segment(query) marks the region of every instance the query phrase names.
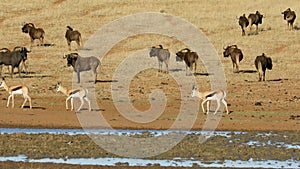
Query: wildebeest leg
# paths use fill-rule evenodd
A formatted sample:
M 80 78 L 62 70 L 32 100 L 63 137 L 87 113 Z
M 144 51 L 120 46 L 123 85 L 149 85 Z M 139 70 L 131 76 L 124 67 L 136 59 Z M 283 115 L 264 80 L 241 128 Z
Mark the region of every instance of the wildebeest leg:
M 162 72 L 162 62 L 159 61 L 159 68 L 158 72 Z
M 18 68 L 19 77 L 21 77 L 21 73 L 20 66 L 16 67 Z
M 40 46 L 43 46 L 43 38 L 42 36 L 39 40 L 40 42 Z
M 191 64 L 190 67 L 190 75 L 194 74 L 192 73 L 193 69 L 193 64 Z
M 232 60 L 233 72 L 234 74 L 235 72 L 235 64 L 234 60 Z
M 11 70 L 11 78 L 13 78 L 14 71 L 14 67 L 12 65 Z
M 80 48 L 80 41 L 78 40 L 76 40 L 77 46 L 77 50 L 81 49 Z
M 195 65 L 194 74 L 196 74 L 197 64 L 195 60 Z
M 169 64 L 165 62 L 166 68 L 166 73 L 169 73 L 168 65 Z
M 30 49 L 31 51 L 31 47 L 32 48 L 34 43 L 34 39 L 31 39 L 31 44 Z
M 27 75 L 28 73 L 28 67 L 26 63 L 25 62 L 27 61 L 22 61 L 22 68 L 24 67 L 24 70 Z M 21 70 L 22 70 L 22 69 L 21 69 Z
M 256 33 L 258 33 L 258 25 L 256 25 Z
M 236 73 L 239 73 L 239 55 L 236 55 Z
M 94 83 L 96 84 L 97 80 L 97 72 L 94 72 L 95 79 Z
M 188 71 L 189 69 L 187 63 L 186 65 L 186 76 L 188 76 Z
M 78 69 L 77 74 L 78 82 L 76 83 L 80 83 L 80 71 Z
M 265 71 L 263 71 L 263 81 L 265 81 Z

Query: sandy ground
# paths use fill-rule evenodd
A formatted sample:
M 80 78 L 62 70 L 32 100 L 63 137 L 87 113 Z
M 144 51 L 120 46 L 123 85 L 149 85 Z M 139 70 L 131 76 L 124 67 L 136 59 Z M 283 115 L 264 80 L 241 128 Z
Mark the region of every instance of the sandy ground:
M 75 1 L 54 0 L 52 1 L 33 1 L 23 4 L 10 1 L 3 2 L 3 9 L 0 13 L 0 31 L 1 37 L 0 46 L 12 49 L 16 46 L 30 46 L 30 40 L 28 35 L 21 32 L 22 22 L 33 22 L 38 27 L 43 27 L 46 33 L 45 44 L 56 44 L 50 47 L 34 46 L 28 56 L 29 74 L 22 74 L 21 78 L 16 74 L 11 79 L 5 67 L 3 71 L 8 85 L 25 84 L 29 87 L 33 105 L 32 111 L 27 106 L 23 109 L 19 108 L 23 101 L 21 96 L 15 96 L 15 108 L 6 108 L 8 93 L 2 89 L 0 93 L 0 127 L 66 128 L 81 128 L 80 117 L 86 115 L 92 119 L 103 115 L 103 124 L 97 124 L 101 127 L 105 127 L 107 123 L 111 128 L 126 129 L 169 129 L 178 120 L 182 122 L 190 122 L 189 116 L 178 118 L 181 98 L 178 85 L 170 74 L 180 71 L 184 73 L 184 63 L 175 63 L 175 53 L 186 47 L 184 43 L 175 38 L 154 34 L 140 34 L 124 39 L 112 47 L 102 58 L 94 91 L 93 111 L 77 113 L 65 109 L 65 95 L 56 92 L 55 86 L 58 80 L 71 89 L 73 79 L 72 68 L 66 66 L 66 60 L 62 59 L 63 53 L 69 53 L 64 35 L 67 24 L 81 32 L 83 46 L 98 29 L 118 18 L 141 12 L 158 12 L 178 16 L 193 24 L 207 36 L 217 52 L 226 77 L 226 85 L 228 106 L 230 111 L 230 115 L 205 115 L 199 110 L 191 129 L 201 130 L 207 121 L 220 119 L 216 129 L 221 130 L 243 131 L 256 130 L 265 131 L 300 130 L 300 109 L 299 58 L 300 38 L 299 23 L 297 18 L 294 31 L 287 31 L 281 12 L 288 7 L 293 8 L 296 12 L 300 11 L 298 2 L 293 0 L 285 1 L 256 1 L 250 4 L 246 1 L 230 0 L 226 3 L 217 1 L 157 1 L 153 2 L 145 1 Z M 157 69 L 149 69 L 141 71 L 131 81 L 129 92 L 131 102 L 139 111 L 144 111 L 150 108 L 149 95 L 153 89 L 162 89 L 168 101 L 165 108 L 157 118 L 147 123 L 135 122 L 125 117 L 117 110 L 111 95 L 112 85 L 117 79 L 113 79 L 114 72 L 126 57 L 137 52 L 161 44 L 171 51 L 171 70 L 169 74 L 157 73 Z M 265 17 L 257 35 L 241 37 L 241 31 L 236 18 L 244 13 L 247 15 L 257 10 L 261 11 Z M 232 72 L 232 65 L 230 59 L 222 56 L 224 46 L 235 44 L 244 52 L 244 58 L 240 65 L 241 72 L 237 74 Z M 273 70 L 266 72 L 266 82 L 258 82 L 254 64 L 255 57 L 263 53 L 273 59 Z M 210 77 L 200 59 L 195 78 L 200 91 L 209 90 L 210 86 Z M 152 57 L 151 64 L 157 65 L 157 59 Z M 0 163 L 4 168 L 10 168 L 6 164 Z M 72 46 L 73 52 L 76 47 L 75 42 Z M 148 53 L 140 58 L 148 58 Z M 195 104 L 200 104 L 194 100 Z

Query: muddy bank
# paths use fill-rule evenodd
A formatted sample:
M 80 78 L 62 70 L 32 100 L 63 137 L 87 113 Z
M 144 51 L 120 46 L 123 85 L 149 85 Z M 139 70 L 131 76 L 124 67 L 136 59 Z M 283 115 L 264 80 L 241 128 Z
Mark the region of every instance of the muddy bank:
M 51 169 L 55 168 L 71 169 L 114 169 L 117 167 L 113 166 L 103 166 L 85 165 L 87 166 L 79 165 L 72 165 L 62 164 L 42 163 L 36 163 L 16 162 L 0 162 L 0 168 L 11 169 L 21 168 L 40 169 Z M 191 169 L 188 167 L 174 167 L 150 166 L 119 166 L 116 168 L 123 169 Z M 198 167 L 196 166 L 192 168 L 211 169 L 216 169 L 218 168 L 214 168 L 208 167 L 210 168 Z M 245 169 L 252 169 L 250 168 L 242 168 Z M 229 168 L 222 168 L 225 169 L 231 169 Z M 255 169 L 259 169 L 261 168 L 257 168 Z M 235 168 L 238 169 L 240 168 Z
M 151 157 L 151 159 L 172 159 L 177 158 L 198 160 L 203 162 L 207 161 L 238 160 L 245 161 L 252 160 L 256 161 L 265 160 L 277 160 L 282 161 L 291 160 L 300 161 L 299 136 L 300 132 L 273 132 L 266 134 L 260 134 L 256 132 L 246 132 L 248 133 L 238 134 L 230 133 L 230 135 L 222 136 L 216 136 L 209 138 L 203 143 L 200 142 L 204 137 L 196 134 L 189 134 L 173 148 L 159 155 Z M 96 144 L 88 135 L 42 134 L 30 134 L 18 133 L 16 134 L 4 134 L 0 135 L 0 142 L 2 146 L 0 148 L 0 156 L 16 156 L 21 154 L 26 156 L 31 159 L 52 158 L 58 159 L 59 158 L 65 159 L 72 158 L 80 158 L 121 157 L 105 150 Z M 127 137 L 146 138 L 156 137 L 151 134 L 146 132 L 141 135 L 133 135 L 129 136 L 123 135 L 117 136 L 109 136 L 119 140 Z M 121 146 L 132 146 L 138 143 L 131 142 L 126 145 Z M 99 137 L 106 139 L 103 135 L 99 135 Z M 120 148 L 116 143 L 115 147 L 116 149 Z M 148 151 L 154 148 L 150 146 Z M 159 139 L 160 135 L 155 138 Z M 113 142 L 109 142 L 107 143 L 114 144 Z M 164 141 L 169 142 L 169 140 Z

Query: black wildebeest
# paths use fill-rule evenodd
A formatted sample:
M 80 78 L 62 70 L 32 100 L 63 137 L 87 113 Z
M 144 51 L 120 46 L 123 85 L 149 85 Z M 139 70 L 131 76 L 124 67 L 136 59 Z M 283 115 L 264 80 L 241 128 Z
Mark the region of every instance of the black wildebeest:
M 235 45 L 231 45 L 224 48 L 223 47 L 224 51 L 223 53 L 224 57 L 228 57 L 230 56 L 232 61 L 233 67 L 233 72 L 235 73 L 239 73 L 239 62 L 241 62 L 243 58 L 243 54 L 241 50 Z
M 293 30 L 293 24 L 296 18 L 296 16 L 295 11 L 292 11 L 289 7 L 288 9 L 282 12 L 281 14 L 285 15 L 284 16 L 284 20 L 288 21 L 287 22 L 287 29 L 289 30 Z
M 183 61 L 183 59 L 186 65 L 186 74 L 187 76 L 188 68 L 189 68 L 192 73 L 193 68 L 193 64 L 195 64 L 195 68 L 194 70 L 196 74 L 197 65 L 197 61 L 199 57 L 197 53 L 196 52 L 192 52 L 190 49 L 186 48 L 184 49 L 183 49 L 176 53 L 176 61 Z
M 250 31 L 251 31 L 252 25 L 255 24 L 256 26 L 256 33 L 258 33 L 258 24 L 262 24 L 262 20 L 263 16 L 259 11 L 255 11 L 257 12 L 254 14 L 253 13 L 249 14 L 248 19 L 250 27 Z
M 77 43 L 78 49 L 80 48 L 81 34 L 79 31 L 75 30 L 73 30 L 73 28 L 69 26 L 67 26 L 67 30 L 65 34 L 65 38 L 66 38 L 69 49 L 71 52 L 71 42 L 74 41 Z
M 29 51 L 24 47 L 19 48 L 21 49 L 16 49 L 13 51 L 9 52 L 1 52 L 0 55 L 0 74 L 2 74 L 2 65 L 11 66 L 11 77 L 13 77 L 14 72 L 14 68 L 18 67 L 19 76 L 21 76 L 20 71 L 20 67 L 19 67 L 21 62 L 25 60 L 27 60 L 27 53 L 31 52 Z
M 159 72 L 162 72 L 162 63 L 164 62 L 166 66 L 166 73 L 168 73 L 168 66 L 170 57 L 170 53 L 168 49 L 163 49 L 163 46 L 161 45 L 158 46 L 160 47 L 152 47 L 150 50 L 150 54 L 149 52 L 150 57 L 154 57 L 156 56 L 158 60 L 159 64 Z
M 272 64 L 272 60 L 269 56 L 268 58 L 263 52 L 262 55 L 256 57 L 255 61 L 254 62 L 256 68 L 258 72 L 259 77 L 259 81 L 263 80 L 264 82 L 265 80 L 265 73 L 266 69 L 272 70 L 273 65 Z
M 246 28 L 249 24 L 249 22 L 246 16 L 245 15 L 244 13 L 243 15 L 239 17 L 239 22 L 238 22 L 241 27 L 242 31 L 242 36 L 245 36 L 245 30 Z
M 45 37 L 45 31 L 41 28 L 36 28 L 34 24 L 32 23 L 26 23 L 22 28 L 22 32 L 24 33 L 28 33 L 31 39 L 31 48 L 33 44 L 35 39 L 39 39 L 40 43 L 40 45 L 43 45 L 44 35 Z
M 96 83 L 97 75 L 97 68 L 99 67 L 100 61 L 97 57 L 93 56 L 87 57 L 82 57 L 77 53 L 71 53 L 63 56 L 64 60 L 66 57 L 67 61 L 67 66 L 72 66 L 74 71 L 75 72 L 77 73 L 78 81 L 79 84 L 80 82 L 80 72 L 85 71 L 90 71 L 90 69 L 95 77 L 94 83 Z
M 20 64 L 24 67 L 25 73 L 28 74 L 28 71 L 26 63 L 27 57 L 25 58 L 24 56 L 24 58 L 21 62 Z M 1 48 L 0 51 L 0 53 L 6 53 L 11 52 L 11 50 L 7 48 Z M 23 47 L 19 46 L 18 46 L 13 49 L 14 51 L 18 50 L 21 51 Z M 10 74 L 9 66 L 8 64 L 7 69 L 8 67 L 8 71 Z

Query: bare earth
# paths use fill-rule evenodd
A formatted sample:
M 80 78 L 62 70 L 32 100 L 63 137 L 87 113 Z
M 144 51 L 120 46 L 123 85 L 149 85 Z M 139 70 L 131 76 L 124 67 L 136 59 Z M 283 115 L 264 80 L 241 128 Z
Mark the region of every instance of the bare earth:
M 19 108 L 23 101 L 21 96 L 15 96 L 15 108 L 6 108 L 8 93 L 1 88 L 0 95 L 0 127 L 58 128 L 82 128 L 75 111 L 65 110 L 65 96 L 61 93 L 57 93 L 55 87 L 57 81 L 62 81 L 63 85 L 71 88 L 73 78 L 71 67 L 67 67 L 66 62 L 62 57 L 64 53 L 69 53 L 64 34 L 68 25 L 81 32 L 83 45 L 98 30 L 105 25 L 119 18 L 133 14 L 147 12 L 159 12 L 179 17 L 193 24 L 207 36 L 219 55 L 226 78 L 227 101 L 229 105 L 230 115 L 223 114 L 216 130 L 243 131 L 300 131 L 300 75 L 299 71 L 300 57 L 300 43 L 299 18 L 296 19 L 294 31 L 287 31 L 281 12 L 289 7 L 299 13 L 300 9 L 299 2 L 292 0 L 283 1 L 277 0 L 260 0 L 249 4 L 245 1 L 234 0 L 218 1 L 213 0 L 191 1 L 163 1 L 159 0 L 154 2 L 140 0 L 134 1 L 129 0 L 121 1 L 102 1 L 94 0 L 88 1 L 56 0 L 48 1 L 32 0 L 26 3 L 11 0 L 2 3 L 3 7 L 0 13 L 0 30 L 1 36 L 0 47 L 6 47 L 12 49 L 16 46 L 30 46 L 29 36 L 21 32 L 22 22 L 32 22 L 38 27 L 43 27 L 46 33 L 45 38 L 45 44 L 55 44 L 55 46 L 36 46 L 37 42 L 28 55 L 29 75 L 22 73 L 20 78 L 17 73 L 11 79 L 6 68 L 2 68 L 8 85 L 26 84 L 30 89 L 33 105 L 32 111 L 27 106 L 23 109 Z M 114 129 L 169 129 L 176 120 L 180 109 L 180 93 L 175 80 L 168 74 L 158 73 L 156 69 L 145 70 L 136 75 L 130 84 L 129 95 L 133 105 L 139 110 L 144 111 L 150 108 L 149 95 L 153 89 L 162 89 L 168 100 L 165 109 L 158 118 L 148 123 L 141 123 L 133 122 L 123 117 L 117 110 L 111 97 L 111 85 L 114 81 L 113 76 L 114 72 L 120 63 L 128 56 L 140 50 L 148 49 L 149 47 L 161 44 L 171 52 L 171 60 L 175 61 L 175 53 L 187 46 L 175 38 L 153 34 L 141 34 L 124 39 L 114 46 L 102 59 L 95 88 L 96 99 L 90 117 L 92 118 L 102 114 L 105 120 Z M 254 13 L 257 9 L 266 16 L 259 28 L 258 34 L 242 37 L 236 17 L 244 14 Z M 234 43 L 244 52 L 244 59 L 240 65 L 241 72 L 237 74 L 232 72 L 232 65 L 230 59 L 223 57 L 223 47 Z M 258 76 L 255 69 L 254 62 L 255 57 L 263 53 L 273 59 L 273 70 L 266 72 L 266 82 L 258 82 Z M 206 70 L 200 59 L 195 77 L 200 91 L 210 89 L 210 80 Z M 200 109 L 197 118 L 191 130 L 201 130 L 208 116 Z M 184 63 L 172 64 L 170 75 L 173 70 L 185 71 Z M 21 164 L 0 163 L 0 168 L 13 168 Z M 27 164 L 22 168 L 47 168 L 39 164 Z M 72 52 L 78 46 L 72 43 Z M 152 62 L 157 63 L 157 59 L 152 57 Z M 144 55 L 141 59 L 150 57 L 148 55 Z M 61 168 L 58 163 L 54 168 Z M 221 117 L 220 113 L 214 117 Z M 256 30 L 254 24 L 252 31 Z M 250 31 L 248 27 L 246 33 Z

